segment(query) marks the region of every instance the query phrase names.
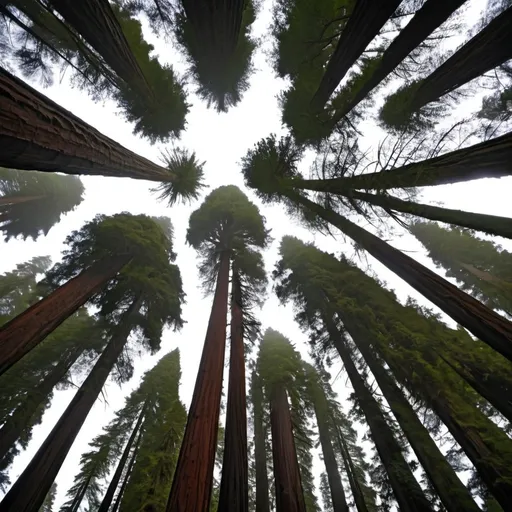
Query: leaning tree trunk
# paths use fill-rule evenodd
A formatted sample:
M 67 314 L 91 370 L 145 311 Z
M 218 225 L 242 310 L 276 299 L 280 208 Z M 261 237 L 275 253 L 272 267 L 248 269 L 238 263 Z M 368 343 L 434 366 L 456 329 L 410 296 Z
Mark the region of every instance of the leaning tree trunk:
M 142 433 L 141 427 L 145 412 L 145 407 L 143 407 L 139 414 L 139 416 L 116 468 L 116 470 L 109 484 L 107 491 L 104 496 L 100 506 L 97 512 L 108 512 L 112 503 L 115 493 L 120 481 L 134 443 L 136 439 L 137 435 L 141 435 Z
M 77 175 L 99 175 L 111 177 L 124 177 L 162 182 L 169 182 L 177 177 L 164 168 L 132 152 L 101 133 L 2 68 L 0 68 L 0 166 L 7 168 L 26 170 L 26 169 Z
M 370 430 L 372 439 L 388 476 L 398 505 L 402 512 L 432 512 L 433 510 L 403 455 L 401 447 L 396 440 L 392 431 L 387 423 L 378 403 L 368 388 L 353 362 L 351 354 L 341 337 L 333 320 L 329 315 L 323 314 L 322 319 L 332 341 L 340 356 Z
M 96 294 L 130 261 L 131 257 L 127 255 L 116 256 L 99 261 L 62 285 L 45 298 L 34 304 L 22 313 L 11 320 L 0 329 L 0 376 L 8 369 L 42 341 L 71 315 Z
M 494 19 L 481 31 L 425 79 L 421 81 L 412 94 L 412 98 L 407 103 L 407 110 L 411 113 L 451 92 L 472 80 L 481 76 L 512 58 L 512 40 L 510 36 L 512 32 L 512 7 L 510 7 Z
M 453 14 L 467 0 L 427 0 L 403 29 L 399 33 L 383 54 L 378 65 L 366 82 L 364 82 L 354 96 L 335 114 L 336 122 L 345 116 L 354 108 L 376 87 L 417 47 L 433 32 Z
M 202 355 L 182 444 L 166 509 L 169 512 L 208 512 L 210 504 L 217 440 L 221 398 L 225 348 L 230 256 L 225 250 L 221 256 L 216 288 Z
M 361 55 L 369 44 L 400 4 L 402 0 L 357 0 L 348 20 L 341 34 L 336 48 L 328 63 L 326 70 L 312 100 L 312 109 L 321 110 L 324 106 L 349 69 Z
M 71 27 L 83 37 L 87 43 L 101 55 L 109 67 L 113 69 L 117 75 L 133 89 L 147 96 L 153 94 L 132 50 L 124 34 L 121 26 L 108 0 L 82 0 L 78 2 L 71 0 L 50 0 L 50 3 Z
M 303 205 L 309 210 L 339 229 L 414 288 L 482 341 L 512 361 L 512 323 L 490 309 L 446 280 L 369 232 L 353 223 L 344 217 L 331 210 L 326 209 L 304 197 L 291 193 L 290 198 Z
M 86 379 L 77 392 L 61 417 L 31 461 L 4 498 L 0 504 L 0 512 L 33 512 L 39 509 L 43 502 L 82 426 L 101 391 L 110 373 L 126 345 L 131 329 L 131 317 L 140 309 L 140 299 L 135 299 L 119 323 L 118 330 L 109 342 Z
M 333 512 L 348 512 L 349 510 L 346 499 L 331 438 L 329 419 L 328 404 L 324 392 L 319 386 L 315 394 L 313 402 L 318 429 L 320 442 L 330 490 Z
M 507 238 L 512 239 L 512 219 L 504 217 L 450 209 L 403 200 L 392 196 L 381 194 L 373 194 L 355 191 L 345 196 L 347 197 L 368 203 L 382 208 L 387 211 L 396 211 L 432 220 L 440 221 L 446 223 L 484 232 L 491 235 L 501 236 Z
M 273 462 L 274 470 L 276 501 L 276 512 L 306 512 L 306 508 L 293 433 L 292 421 L 288 401 L 286 390 L 283 385 L 277 385 L 271 394 L 270 409 Z
M 497 138 L 422 161 L 411 163 L 401 167 L 374 173 L 362 174 L 350 177 L 315 180 L 298 180 L 291 183 L 298 188 L 344 195 L 356 189 L 369 189 L 382 190 L 396 188 L 406 188 L 452 184 L 487 178 L 499 178 L 512 175 L 512 131 Z
M 375 356 L 370 343 L 373 335 L 356 321 L 352 321 L 342 310 L 339 315 L 367 364 L 391 410 L 398 422 L 401 428 L 441 501 L 448 512 L 480 512 L 479 508 L 473 499 L 469 491 L 461 481 L 413 410 L 410 404 L 389 374 Z
M 73 351 L 70 355 L 60 360 L 50 372 L 36 388 L 32 390 L 28 399 L 18 408 L 13 413 L 5 422 L 0 430 L 0 460 L 2 460 L 20 437 L 25 429 L 28 425 L 36 412 L 48 398 L 53 389 L 63 378 L 82 353 L 83 349 L 80 348 Z
M 85 496 L 87 490 L 91 480 L 91 476 L 89 476 L 87 480 L 82 484 L 73 501 L 70 507 L 69 512 L 79 512 L 80 506 L 82 501 Z
M 255 506 L 255 512 L 270 512 L 270 504 L 267 466 L 266 449 L 265 441 L 266 439 L 265 430 L 263 422 L 263 391 L 261 387 L 261 383 L 256 371 L 253 371 L 252 380 L 252 393 L 254 424 L 254 447 L 256 487 Z
M 44 198 L 45 196 L 41 195 L 33 196 L 22 196 L 16 195 L 8 196 L 10 195 L 5 195 L 0 197 L 0 207 L 3 207 L 11 205 L 24 203 L 31 202 Z
M 231 340 L 228 396 L 226 416 L 224 450 L 218 509 L 227 512 L 248 512 L 249 503 L 248 494 L 248 457 L 246 399 L 245 370 L 244 337 L 241 282 L 237 271 L 234 267 L 232 274 L 231 321 Z

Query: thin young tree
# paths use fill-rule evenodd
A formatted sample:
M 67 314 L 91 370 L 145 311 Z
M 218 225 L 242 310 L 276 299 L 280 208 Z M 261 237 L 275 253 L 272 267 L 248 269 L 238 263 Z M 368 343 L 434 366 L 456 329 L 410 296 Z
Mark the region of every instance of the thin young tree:
M 262 217 L 257 207 L 235 186 L 223 186 L 211 192 L 200 207 L 191 214 L 187 236 L 188 243 L 197 250 L 201 258 L 200 273 L 207 291 L 215 291 L 205 342 L 178 463 L 167 507 L 168 511 L 186 510 L 207 512 L 210 502 L 221 399 L 226 333 L 226 325 L 230 268 L 233 263 L 235 279 L 256 275 L 255 284 L 265 276 L 261 276 L 261 257 L 256 252 L 267 245 L 269 237 Z M 237 387 L 238 401 L 233 402 L 234 412 L 229 413 L 231 418 L 245 418 L 245 404 L 239 391 L 245 388 L 239 372 L 232 385 Z M 229 447 L 237 455 L 235 460 L 245 465 L 247 446 L 243 457 L 238 444 Z M 247 489 L 247 481 L 235 491 Z M 234 347 L 241 356 L 239 344 Z M 257 273 L 245 269 L 256 269 Z M 198 467 L 197 460 L 203 461 Z
M 0 168 L 0 229 L 3 233 L 6 241 L 19 236 L 25 238 L 32 237 L 35 241 L 42 234 L 46 235 L 52 227 L 60 221 L 62 215 L 74 210 L 83 200 L 84 187 L 80 179 L 74 176 L 66 176 L 36 172 L 27 172 Z
M 510 360 L 512 360 L 512 324 L 473 298 L 413 259 L 329 207 L 310 200 L 304 192 L 287 186 L 286 179 L 296 173 L 296 167 L 299 156 L 293 149 L 291 142 L 285 139 L 278 144 L 273 137 L 257 145 L 255 150 L 250 150 L 243 160 L 242 170 L 247 184 L 254 189 L 261 199 L 266 202 L 284 202 L 290 211 L 315 227 L 319 225 L 336 227 L 360 246 L 404 280 L 477 337 Z
M 172 249 L 172 241 L 156 222 L 143 215 L 118 214 L 109 218 L 100 216 L 70 237 L 69 244 L 70 248 L 62 262 L 54 267 L 47 275 L 47 280 L 55 286 L 77 273 L 100 253 L 104 254 L 121 244 L 132 254 L 130 263 L 111 285 L 96 297 L 95 303 L 100 309 L 99 313 L 110 325 L 108 343 L 89 374 L 55 426 L 29 464 L 0 504 L 0 510 L 11 510 L 28 511 L 40 506 L 86 418 L 128 342 L 130 334 L 134 331 L 138 333 L 139 343 L 153 351 L 158 350 L 162 331 L 165 326 L 182 327 L 181 306 L 184 296 L 179 268 L 170 262 L 176 257 Z M 128 365 L 127 373 L 129 378 L 132 373 Z
M 198 161 L 194 153 L 190 154 L 185 150 L 178 150 L 163 155 L 166 166 L 158 165 L 132 152 L 103 134 L 2 68 L 0 69 L 0 165 L 6 168 L 23 170 L 30 169 L 48 172 L 59 172 L 67 174 L 99 175 L 113 177 L 123 177 L 155 181 L 160 183 L 169 190 L 168 199 L 182 197 L 186 200 L 196 198 L 202 181 L 203 173 L 203 164 Z

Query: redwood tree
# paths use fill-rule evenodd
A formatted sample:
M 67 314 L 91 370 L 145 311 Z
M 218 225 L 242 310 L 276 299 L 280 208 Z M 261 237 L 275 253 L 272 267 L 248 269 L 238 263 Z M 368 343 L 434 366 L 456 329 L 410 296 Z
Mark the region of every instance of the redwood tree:
M 206 289 L 211 292 L 215 285 L 215 293 L 202 355 L 182 446 L 167 507 L 167 511 L 193 510 L 199 512 L 206 512 L 210 504 L 221 397 L 225 347 L 230 265 L 233 261 L 235 277 L 249 264 L 254 267 L 254 256 L 257 264 L 261 259 L 254 251 L 267 245 L 268 237 L 263 218 L 254 204 L 236 186 L 224 186 L 215 190 L 208 195 L 204 202 L 190 217 L 187 240 L 198 252 L 201 258 L 200 273 Z M 232 421 L 245 417 L 240 407 L 246 408 L 242 400 L 240 373 L 236 374 L 237 379 L 233 379 L 233 384 L 236 388 L 237 401 L 230 401 L 234 410 L 228 412 L 231 428 L 234 434 L 240 426 L 233 425 Z M 241 446 L 233 435 L 230 451 L 234 458 L 235 474 L 243 475 L 247 449 Z M 245 470 L 245 481 L 231 488 L 229 496 L 233 497 L 232 492 L 238 495 L 237 503 L 245 503 L 247 492 L 247 471 Z M 240 357 L 240 339 L 236 340 L 234 356 Z M 256 266 L 261 270 L 261 262 Z M 233 372 L 241 372 L 238 367 Z

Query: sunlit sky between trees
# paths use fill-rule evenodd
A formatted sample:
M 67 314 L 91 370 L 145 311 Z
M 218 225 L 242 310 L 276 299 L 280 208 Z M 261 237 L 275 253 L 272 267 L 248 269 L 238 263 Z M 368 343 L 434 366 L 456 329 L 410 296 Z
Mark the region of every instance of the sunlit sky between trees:
M 60 506 L 76 472 L 81 453 L 87 450 L 87 444 L 110 420 L 114 411 L 123 405 L 124 397 L 139 384 L 142 375 L 166 353 L 177 347 L 181 350 L 182 377 L 180 393 L 183 401 L 189 405 L 193 390 L 211 306 L 211 297 L 205 297 L 200 285 L 195 250 L 184 243 L 190 213 L 197 208 L 208 191 L 222 185 L 233 184 L 241 188 L 258 206 L 265 217 L 273 239 L 272 245 L 264 254 L 267 272 L 271 273 L 278 258 L 278 246 L 282 235 L 293 235 L 305 241 L 314 242 L 320 249 L 354 258 L 359 266 L 372 272 L 396 291 L 401 302 L 411 295 L 421 304 L 438 309 L 370 256 L 358 257 L 351 243 L 338 233 L 335 238 L 306 230 L 287 216 L 281 207 L 264 205 L 244 185 L 240 170 L 240 160 L 257 141 L 271 133 L 284 134 L 277 96 L 286 85 L 285 81 L 277 78 L 267 62 L 269 47 L 268 32 L 272 2 L 264 1 L 251 30 L 262 41 L 254 56 L 255 71 L 250 80 L 250 86 L 239 105 L 225 113 L 217 113 L 194 95 L 192 85 L 187 87 L 191 106 L 186 128 L 178 144 L 196 152 L 198 159 L 205 162 L 205 182 L 209 188 L 203 191 L 202 198 L 189 205 L 176 205 L 169 209 L 165 203 L 158 202 L 151 190 L 155 185 L 145 181 L 100 177 L 81 177 L 86 189 L 84 201 L 72 212 L 66 215 L 47 235 L 36 240 L 11 240 L 7 243 L 0 241 L 0 272 L 10 271 L 17 264 L 39 255 L 50 255 L 53 262 L 58 261 L 67 235 L 100 213 L 109 215 L 125 211 L 132 213 L 171 217 L 175 230 L 175 249 L 187 296 L 183 314 L 186 324 L 180 332 L 164 332 L 161 351 L 152 356 L 148 354 L 136 355 L 135 372 L 133 378 L 121 388 L 111 382 L 105 389 L 104 394 L 91 411 L 57 478 L 58 490 L 56 509 Z M 32 80 L 31 85 L 109 137 L 135 152 L 157 162 L 164 145 L 151 145 L 145 140 L 132 134 L 132 126 L 124 121 L 111 101 L 95 103 L 85 93 L 69 87 L 68 78 L 65 74 L 46 90 Z M 446 203 L 454 209 L 512 217 L 512 204 L 510 197 L 512 178 L 498 180 L 481 180 L 455 185 L 425 188 L 421 197 L 428 203 Z M 294 321 L 292 305 L 281 307 L 269 284 L 267 301 L 258 315 L 264 328 L 271 327 L 280 331 L 294 343 L 305 359 L 309 361 L 307 339 Z M 29 448 L 16 459 L 11 471 L 12 481 L 20 474 L 65 409 L 75 390 L 57 391 L 51 406 L 45 413 L 43 423 L 35 428 Z M 436 270 L 418 242 L 401 227 L 388 221 L 391 229 L 385 235 L 390 243 L 430 268 Z M 182 75 L 185 71 L 184 59 L 173 47 L 172 41 L 155 37 L 143 19 L 145 39 L 153 45 L 160 61 L 171 64 Z M 479 109 L 484 92 L 466 97 L 453 112 L 449 123 Z M 360 126 L 364 135 L 362 147 L 375 147 L 386 135 L 373 121 L 366 121 Z M 340 373 L 341 365 L 337 360 L 331 370 L 335 389 L 343 399 L 347 397 L 346 376 Z M 486 4 L 486 0 L 474 0 L 466 5 L 466 22 L 470 27 Z M 377 95 L 376 104 L 394 87 L 392 82 Z M 312 155 L 307 153 L 301 168 L 308 169 Z M 320 473 L 318 453 L 315 459 L 317 486 Z M 506 248 L 512 249 L 511 241 L 495 239 Z M 453 38 L 443 43 L 455 47 L 461 42 Z M 350 404 L 345 401 L 345 412 L 349 411 Z M 375 233 L 371 225 L 364 226 Z

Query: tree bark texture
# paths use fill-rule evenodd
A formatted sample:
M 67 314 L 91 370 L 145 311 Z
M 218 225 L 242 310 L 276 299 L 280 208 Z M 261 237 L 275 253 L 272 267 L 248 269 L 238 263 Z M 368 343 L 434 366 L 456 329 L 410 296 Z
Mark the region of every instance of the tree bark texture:
M 346 196 L 383 208 L 387 211 L 392 210 L 432 220 L 440 221 L 446 223 L 480 231 L 493 235 L 500 236 L 507 238 L 512 238 L 512 219 L 504 217 L 450 209 L 403 200 L 392 196 L 380 194 L 372 194 L 355 191 Z
M 339 38 L 337 46 L 327 65 L 326 69 L 318 88 L 312 99 L 312 109 L 321 110 L 327 102 L 334 91 L 350 68 L 361 55 L 374 37 L 378 35 L 380 30 L 400 4 L 402 0 L 357 0 L 348 20 Z
M 306 512 L 306 509 L 293 432 L 292 421 L 285 386 L 279 385 L 272 392 L 270 408 L 272 439 L 272 446 L 276 500 L 276 512 Z
M 46 171 L 77 175 L 100 175 L 110 177 L 123 177 L 161 182 L 173 181 L 173 175 L 166 169 L 134 153 L 103 134 L 2 68 L 0 68 L 0 166 L 13 169 Z
M 461 481 L 413 410 L 410 404 L 395 382 L 375 356 L 370 344 L 371 336 L 357 321 L 349 319 L 341 310 L 339 315 L 366 362 L 390 408 L 440 499 L 447 512 L 480 512 L 479 508 L 473 499 L 469 491 Z
M 429 103 L 435 101 L 465 84 L 502 64 L 512 58 L 512 39 L 510 35 L 512 31 L 512 8 L 511 6 L 494 19 L 482 30 L 426 78 L 421 83 L 419 87 L 415 92 L 411 101 L 410 108 L 413 113 Z
M 136 299 L 131 305 L 119 323 L 118 331 L 114 334 L 95 364 L 92 370 L 77 392 L 61 417 L 19 478 L 4 497 L 0 505 L 0 512 L 33 512 L 39 510 L 67 455 L 89 413 L 101 391 L 111 371 L 122 352 L 132 328 L 131 315 L 137 312 L 140 306 L 140 300 Z
M 270 502 L 265 441 L 266 437 L 263 421 L 263 392 L 258 375 L 254 372 L 252 382 L 253 407 L 254 415 L 254 439 L 255 461 L 256 490 L 255 505 L 255 512 L 270 512 Z
M 218 509 L 227 512 L 248 512 L 249 505 L 248 490 L 248 457 L 247 428 L 244 339 L 244 334 L 241 285 L 236 269 L 232 271 L 231 323 L 231 339 L 228 396 L 226 416 L 224 450 Z
M 0 430 L 0 460 L 2 460 L 17 441 L 35 413 L 48 398 L 53 389 L 63 378 L 82 353 L 84 349 L 77 349 L 68 356 L 68 357 L 61 359 L 44 379 L 37 388 L 33 389 L 28 400 L 20 407 L 14 411 L 12 415 L 6 420 Z
M 379 405 L 368 388 L 353 362 L 350 352 L 345 345 L 333 321 L 328 315 L 324 314 L 322 318 L 333 343 L 341 358 L 346 371 L 370 429 L 372 439 L 388 476 L 398 505 L 402 512 L 432 512 L 433 510 L 413 474 L 402 453 L 401 449 L 383 415 Z
M 297 180 L 297 187 L 322 192 L 345 194 L 355 189 L 378 190 L 444 185 L 458 183 L 486 178 L 499 178 L 512 175 L 512 132 L 499 137 L 422 161 L 408 164 L 402 167 L 344 178 L 334 178 L 322 180 Z
M 322 389 L 320 389 L 314 401 L 314 406 L 323 458 L 331 494 L 333 512 L 350 512 L 347 503 L 335 454 L 332 443 L 329 422 L 328 404 Z
M 98 512 L 108 512 L 112 503 L 115 493 L 120 481 L 134 443 L 137 436 L 142 434 L 141 427 L 144 417 L 145 410 L 143 406 L 134 428 L 126 445 L 122 455 L 119 461 L 114 474 L 109 484 L 108 488 L 98 509 Z
M 386 266 L 456 321 L 475 335 L 475 336 L 508 359 L 512 361 L 512 323 L 488 308 L 480 302 L 456 287 L 440 276 L 388 244 L 384 241 L 335 212 L 324 208 L 317 204 L 299 195 L 291 195 L 290 198 L 296 201 L 328 222 L 339 229 L 359 244 L 369 253 Z
M 376 87 L 417 47 L 426 39 L 460 7 L 467 0 L 427 0 L 403 29 L 399 33 L 383 54 L 378 66 L 369 78 L 361 87 L 354 96 L 341 110 L 335 113 L 336 123 L 354 108 Z
M 226 335 L 226 327 L 229 281 L 229 267 L 230 261 L 229 252 L 222 252 L 214 298 L 201 360 L 182 444 L 167 505 L 166 512 L 208 512 L 210 503 L 217 441 L 223 373 Z
M 39 301 L 11 320 L 0 329 L 0 376 L 8 369 L 42 341 L 70 316 L 106 285 L 131 259 L 128 255 L 124 255 L 101 260 L 79 274 L 58 288 L 45 298 Z

